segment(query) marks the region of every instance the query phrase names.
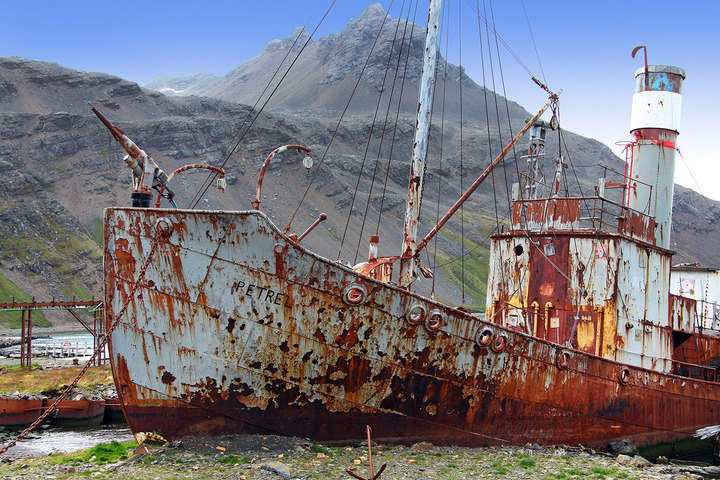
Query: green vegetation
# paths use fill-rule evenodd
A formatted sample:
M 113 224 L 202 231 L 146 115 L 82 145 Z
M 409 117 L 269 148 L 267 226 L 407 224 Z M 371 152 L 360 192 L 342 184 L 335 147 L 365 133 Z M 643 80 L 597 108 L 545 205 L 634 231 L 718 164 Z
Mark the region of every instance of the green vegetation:
M 85 230 L 75 231 L 68 222 L 69 215 L 58 215 L 48 211 L 38 210 L 31 223 L 23 229 L 0 237 L 0 258 L 13 259 L 13 263 L 19 263 L 22 273 L 28 277 L 35 277 L 50 270 L 58 277 L 59 292 L 68 299 L 75 298 L 88 301 L 93 296 L 77 277 L 79 260 L 99 261 L 102 257 L 102 250 L 96 241 Z M 19 287 L 0 274 L 0 301 L 9 301 L 13 299 L 25 301 L 31 300 L 31 296 L 22 291 Z M 20 312 L 0 312 L 0 321 L 13 328 L 20 328 Z M 39 311 L 33 311 L 33 325 L 47 327 L 51 325 L 43 313 Z M 90 230 L 102 240 L 102 220 L 95 219 Z M 0 209 L 12 214 L 16 213 L 12 203 L 5 202 Z M 28 222 L 20 222 L 20 228 Z
M 51 457 L 51 464 L 64 464 L 71 463 L 75 464 L 86 463 L 104 464 L 128 458 L 128 456 L 137 445 L 135 441 L 121 443 L 114 440 L 109 443 L 102 443 L 84 451 L 69 453 L 53 454 Z
M 322 453 L 326 455 L 330 455 L 330 450 L 317 444 L 313 443 L 310 447 L 310 451 L 314 452 L 315 453 Z
M 86 461 L 97 463 L 108 463 L 127 458 L 129 451 L 133 450 L 137 445 L 136 441 L 126 442 L 118 442 L 114 440 L 109 443 L 101 443 L 89 449 L 84 456 Z
M 587 476 L 588 472 L 585 471 L 575 467 L 565 468 L 565 472 L 567 475 L 574 476 Z
M 50 390 L 58 390 L 69 384 L 81 370 L 82 366 L 77 366 L 59 369 L 39 370 L 38 364 L 33 364 L 37 370 L 28 371 L 20 368 L 18 364 L 0 368 L 0 394 L 6 394 L 16 390 L 25 392 L 38 393 Z M 108 365 L 104 365 L 89 368 L 78 384 L 78 386 L 93 390 L 100 385 L 113 385 L 112 371 Z
M 509 471 L 503 463 L 499 461 L 495 461 L 492 465 L 493 470 L 495 474 L 500 475 L 506 475 Z
M 523 458 L 519 460 L 518 465 L 523 468 L 531 468 L 535 466 L 536 464 L 535 460 L 531 458 Z
M 589 469 L 591 473 L 604 476 L 613 474 L 616 472 L 616 468 L 606 467 L 597 466 L 593 466 Z
M 19 287 L 0 273 L 0 302 L 9 302 L 13 300 L 20 301 L 31 301 L 32 297 L 24 292 Z M 21 312 L 17 311 L 0 311 L 0 322 L 4 323 L 13 328 L 21 328 Z M 47 327 L 51 325 L 41 310 L 34 310 L 32 320 L 34 326 Z
M 443 253 L 438 252 L 437 264 L 441 272 L 446 279 L 461 288 L 464 282 L 467 305 L 472 308 L 484 309 L 486 295 L 489 264 L 489 245 L 479 243 L 466 238 L 464 242 L 466 259 L 455 258 Z M 445 233 L 452 241 L 460 242 L 460 237 Z
M 92 239 L 99 245 L 102 246 L 104 233 L 103 226 L 103 220 L 100 218 L 94 218 L 91 225 L 88 228 L 88 230 L 91 234 Z
M 236 455 L 226 455 L 228 456 L 220 457 L 217 461 L 217 463 L 234 465 L 235 464 L 246 464 L 251 462 L 251 458 L 247 457 L 239 457 Z

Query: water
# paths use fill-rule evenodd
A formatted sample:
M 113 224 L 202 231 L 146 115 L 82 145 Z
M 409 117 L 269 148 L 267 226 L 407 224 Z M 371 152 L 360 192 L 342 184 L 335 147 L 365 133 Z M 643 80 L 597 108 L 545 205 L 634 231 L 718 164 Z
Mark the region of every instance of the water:
M 32 438 L 21 441 L 3 456 L 18 457 L 35 457 L 44 456 L 54 453 L 68 453 L 93 447 L 99 443 L 108 443 L 114 440 L 121 442 L 128 442 L 134 439 L 127 425 L 104 425 L 90 429 L 74 430 L 63 430 L 55 428 L 51 428 L 44 430 L 37 430 L 31 433 Z
M 77 332 L 73 333 L 54 333 L 47 337 L 34 338 L 32 341 L 33 356 L 70 357 L 79 357 L 81 360 L 90 356 L 94 350 L 94 345 L 93 336 L 87 332 Z M 21 346 L 17 345 L 6 350 L 5 352 L 18 357 Z M 18 339 L 20 337 L 9 337 Z
M 108 443 L 114 440 L 121 442 L 128 442 L 134 439 L 127 425 L 123 423 L 103 425 L 86 429 L 70 430 L 55 428 L 39 429 L 32 432 L 30 438 L 20 441 L 2 457 L 34 457 L 45 456 L 52 453 L 68 453 L 89 448 L 101 443 Z M 62 345 L 66 343 L 77 346 L 87 345 L 92 354 L 93 336 L 86 332 L 80 333 L 65 333 L 51 334 L 49 338 L 37 338 L 32 340 L 33 351 L 43 349 L 50 345 Z M 8 439 L 13 438 L 19 432 L 10 432 Z

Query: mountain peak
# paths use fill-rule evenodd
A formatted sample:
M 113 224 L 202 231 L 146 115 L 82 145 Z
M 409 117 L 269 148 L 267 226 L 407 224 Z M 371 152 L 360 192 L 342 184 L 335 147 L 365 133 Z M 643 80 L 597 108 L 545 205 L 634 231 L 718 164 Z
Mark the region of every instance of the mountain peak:
M 363 22 L 372 22 L 378 20 L 382 21 L 382 19 L 387 15 L 380 3 L 376 3 L 367 7 L 363 13 L 359 16 L 357 20 Z

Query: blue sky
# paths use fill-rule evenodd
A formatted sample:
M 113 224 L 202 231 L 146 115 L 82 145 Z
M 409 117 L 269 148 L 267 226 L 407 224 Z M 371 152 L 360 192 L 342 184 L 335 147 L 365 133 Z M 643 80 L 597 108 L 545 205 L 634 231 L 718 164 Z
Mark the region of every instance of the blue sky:
M 613 146 L 615 141 L 627 139 L 634 72 L 643 60 L 629 58 L 633 46 L 647 44 L 649 63 L 679 65 L 688 71 L 683 93 L 683 119 L 678 145 L 698 183 L 700 192 L 720 201 L 720 155 L 714 141 L 720 102 L 716 79 L 720 78 L 718 26 L 720 19 L 720 2 L 693 0 L 683 2 L 659 0 L 644 5 L 615 0 L 598 2 L 561 0 L 524 0 L 547 82 L 555 90 L 562 89 L 561 119 L 565 128 Z M 260 52 L 268 41 L 286 36 L 309 19 L 313 27 L 332 0 L 284 1 L 142 1 L 108 2 L 68 0 L 64 2 L 3 0 L 0 16 L 0 56 L 14 55 L 55 62 L 70 68 L 110 73 L 142 84 L 159 74 L 207 71 L 221 75 Z M 537 76 L 540 72 L 520 0 L 494 0 L 497 31 Z M 452 0 L 452 21 L 456 26 L 459 4 L 462 18 L 463 45 L 463 63 L 471 77 L 481 80 L 477 47 L 477 18 L 473 9 L 476 0 Z M 530 82 L 526 73 L 503 51 L 503 64 L 508 96 L 532 112 L 544 104 L 544 94 Z M 339 31 L 351 17 L 357 17 L 370 2 L 339 0 L 319 30 L 318 35 Z M 677 159 L 676 182 L 698 190 L 683 161 Z M 379 2 L 396 17 L 402 0 Z M 427 14 L 418 12 L 418 22 L 424 23 Z M 457 51 L 448 57 L 457 64 Z M 456 50 L 457 32 L 450 47 Z

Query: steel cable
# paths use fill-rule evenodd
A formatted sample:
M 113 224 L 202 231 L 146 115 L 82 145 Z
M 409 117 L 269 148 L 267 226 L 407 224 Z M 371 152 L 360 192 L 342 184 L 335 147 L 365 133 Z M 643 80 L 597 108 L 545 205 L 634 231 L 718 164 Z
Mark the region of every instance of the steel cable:
M 337 0 L 333 0 L 331 4 L 319 22 L 289 66 L 272 91 L 261 107 L 257 112 L 251 122 L 244 131 L 224 160 L 220 167 L 223 168 L 227 163 L 247 133 L 248 133 L 286 77 L 321 25 L 333 7 Z M 213 180 L 217 177 L 217 173 L 211 173 L 202 185 L 204 185 L 193 198 L 190 202 L 190 209 L 194 209 L 211 184 Z M 248 114 L 243 122 L 245 122 L 272 82 L 272 80 L 279 70 L 285 59 L 283 59 L 272 78 L 268 83 L 253 107 Z M 292 51 L 292 46 L 285 57 Z M 297 35 L 296 41 L 301 36 Z
M 385 92 L 385 86 L 396 42 L 400 24 L 402 20 L 402 14 L 404 7 L 405 0 L 403 0 L 400 9 L 400 16 L 397 20 L 393 37 L 386 64 L 380 91 L 365 148 L 360 168 L 358 172 L 357 179 L 352 198 L 338 253 L 337 259 L 340 259 L 355 204 L 364 168 L 368 155 L 369 149 L 373 135 L 383 95 Z M 401 48 L 398 54 L 398 63 L 402 52 L 402 42 Z M 392 90 L 387 104 L 389 105 L 392 99 Z M 357 263 L 357 258 L 358 252 L 356 251 L 354 263 Z M 412 2 L 411 0 L 408 11 L 408 17 Z M 394 77 L 397 78 L 397 69 Z M 403 44 L 405 32 L 403 32 Z
M 359 75 L 348 100 L 340 116 L 329 141 L 320 159 L 313 175 L 295 210 L 294 211 L 287 225 L 285 226 L 284 231 L 286 233 L 290 230 L 292 223 L 307 195 L 324 161 L 335 138 L 346 113 L 355 94 L 372 55 L 379 39 L 383 28 L 389 16 L 386 12 L 374 41 Z M 393 0 L 388 7 L 388 13 L 392 7 Z

